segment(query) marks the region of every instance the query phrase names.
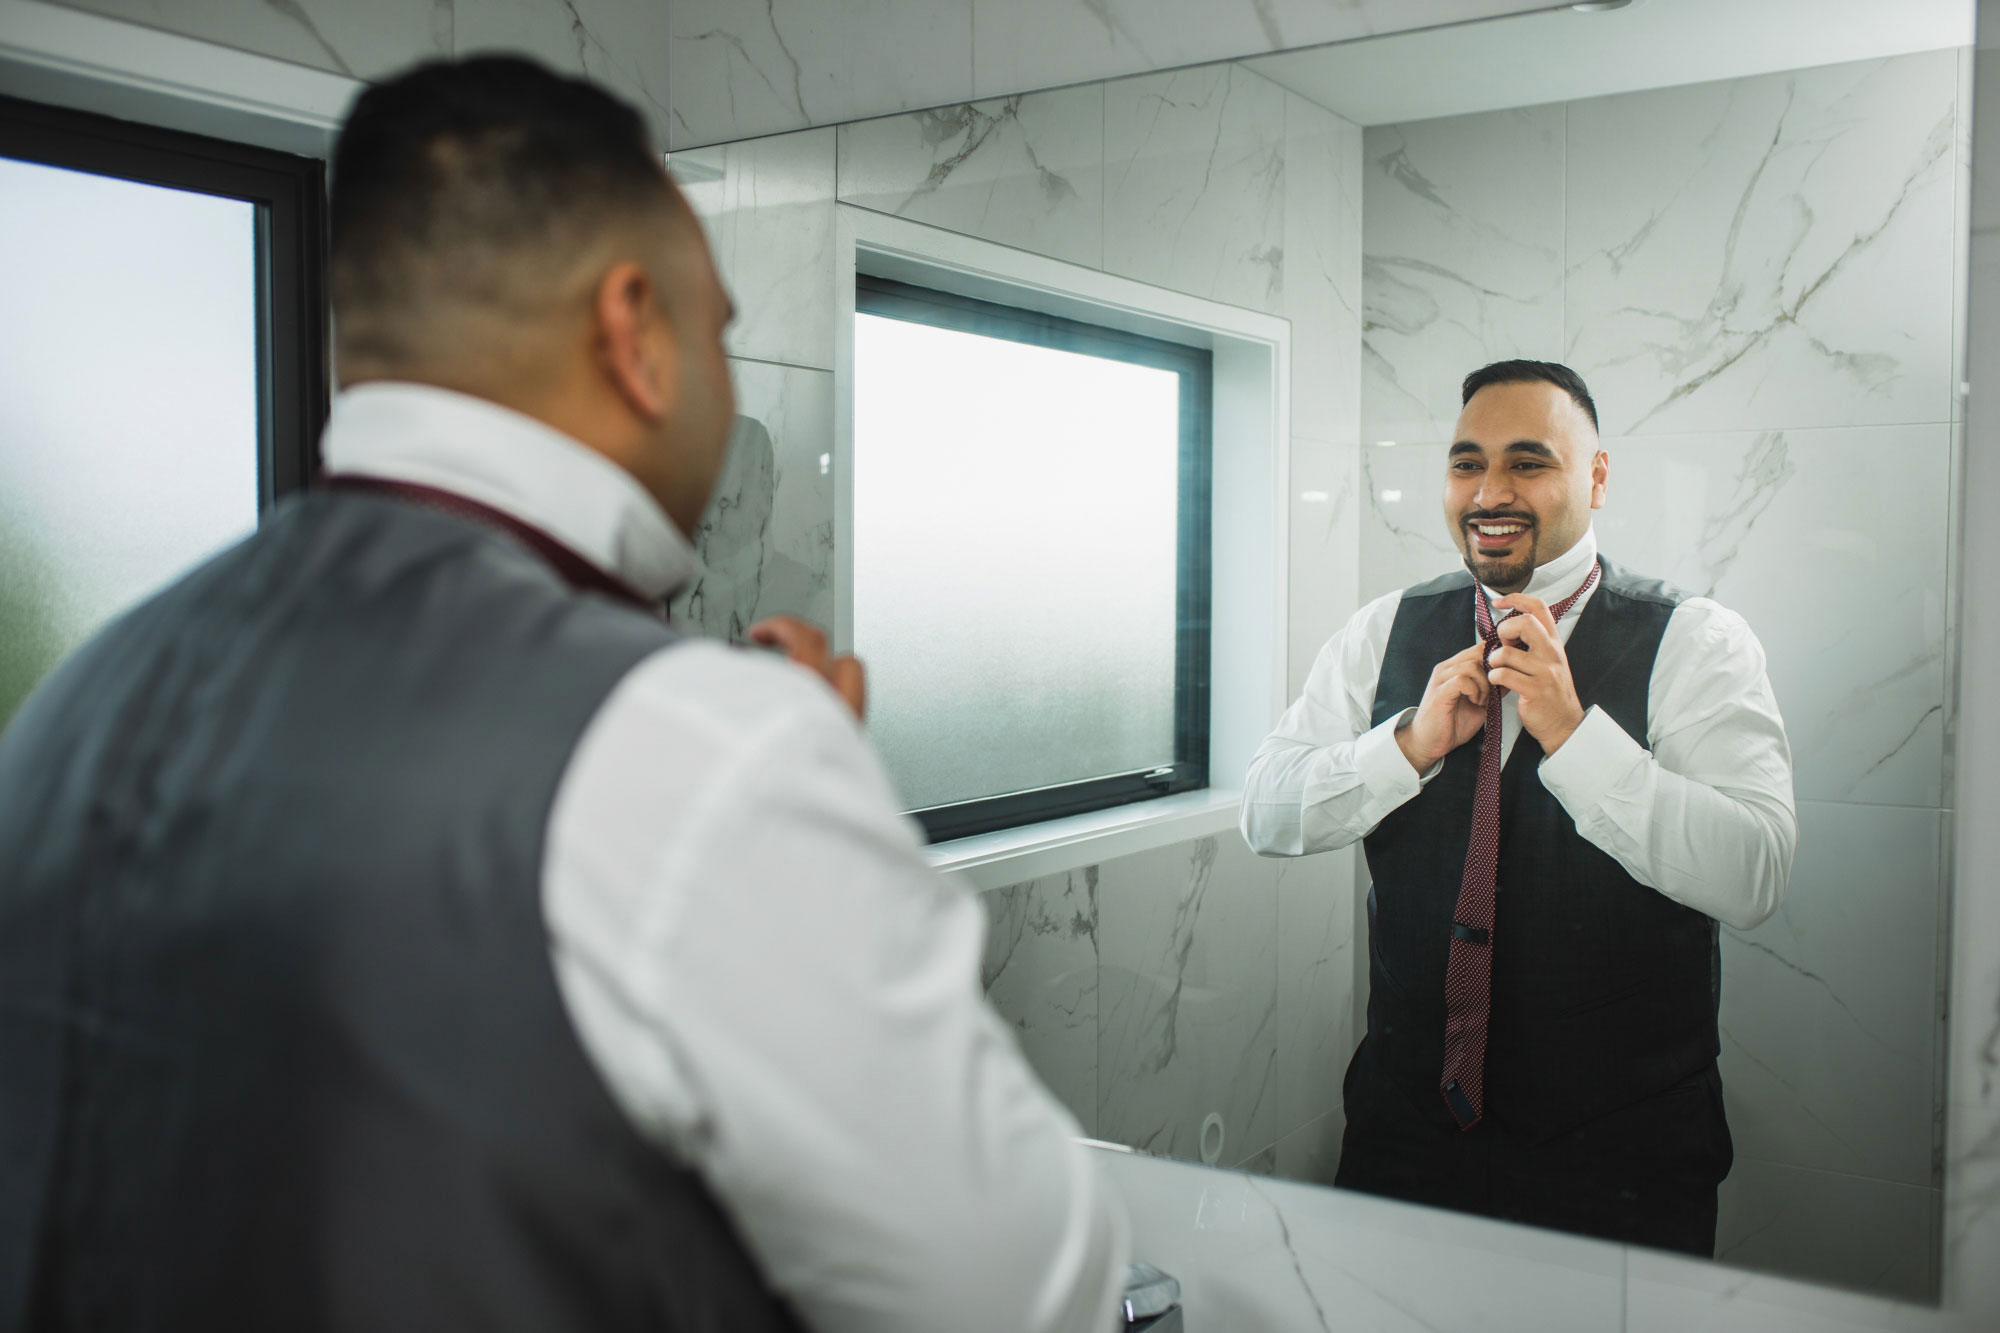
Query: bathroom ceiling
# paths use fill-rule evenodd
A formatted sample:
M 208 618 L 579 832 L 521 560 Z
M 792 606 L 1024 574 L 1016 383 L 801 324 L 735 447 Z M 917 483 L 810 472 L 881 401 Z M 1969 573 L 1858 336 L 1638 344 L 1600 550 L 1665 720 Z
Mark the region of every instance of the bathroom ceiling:
M 1590 14 L 1565 9 L 1251 59 L 1243 63 L 1282 85 L 1364 126 L 1548 103 L 1959 46 L 1973 42 L 1975 0 L 1765 0 L 1749 7 L 1736 0 L 1640 0 L 1624 9 Z

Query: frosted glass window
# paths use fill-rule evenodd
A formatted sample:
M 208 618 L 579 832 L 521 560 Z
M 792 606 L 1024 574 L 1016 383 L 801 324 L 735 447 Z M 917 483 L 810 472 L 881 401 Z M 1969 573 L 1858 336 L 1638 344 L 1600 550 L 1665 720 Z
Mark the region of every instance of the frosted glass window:
M 0 157 L 0 572 L 0 726 L 46 671 L 105 621 L 208 555 L 253 530 L 259 513 L 255 205 Z
M 856 315 L 854 374 L 854 644 L 870 669 L 870 730 L 908 807 L 923 809 L 1172 768 L 1181 756 L 1185 567 L 1183 371 L 872 313 Z

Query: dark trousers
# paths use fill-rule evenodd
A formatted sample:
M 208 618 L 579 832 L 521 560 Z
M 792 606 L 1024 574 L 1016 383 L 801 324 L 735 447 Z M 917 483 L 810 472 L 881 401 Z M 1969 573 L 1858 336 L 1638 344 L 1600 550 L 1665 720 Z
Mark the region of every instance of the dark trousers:
M 1368 1193 L 1623 1242 L 1712 1257 L 1717 1213 L 1716 1191 L 1734 1159 L 1723 1109 L 1719 1074 L 1713 1065 L 1651 1098 L 1612 1111 L 1553 1138 L 1536 1139 L 1509 1128 L 1503 1108 L 1493 1108 L 1471 1131 L 1458 1130 L 1438 1097 L 1436 1107 L 1419 1106 L 1375 1073 L 1365 1043 L 1349 1067 L 1344 1088 L 1347 1122 L 1335 1185 Z

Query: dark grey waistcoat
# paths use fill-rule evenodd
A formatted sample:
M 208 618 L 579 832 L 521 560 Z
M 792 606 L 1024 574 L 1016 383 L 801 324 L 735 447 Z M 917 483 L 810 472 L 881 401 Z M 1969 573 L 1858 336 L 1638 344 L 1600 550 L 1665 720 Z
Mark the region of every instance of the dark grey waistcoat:
M 1718 1054 L 1719 959 L 1715 921 L 1644 886 L 1585 837 L 1536 772 L 1545 752 L 1523 729 L 1502 769 L 1500 847 L 1485 1103 L 1488 1116 L 1531 1137 L 1553 1136 L 1607 1111 L 1639 1101 L 1705 1068 Z M 1370 991 L 1364 1068 L 1423 1115 L 1453 1123 L 1438 1088 L 1442 1066 L 1448 944 L 1468 844 L 1480 749 L 1476 740 L 1454 750 L 1420 794 L 1387 816 L 1364 843 L 1370 874 Z M 1602 562 L 1601 585 L 1581 611 L 1566 649 L 1581 704 L 1602 708 L 1629 735 L 1645 744 L 1652 668 L 1669 619 L 1684 593 Z M 1462 571 L 1406 591 L 1394 622 L 1372 708 L 1376 725 L 1419 703 L 1434 666 L 1473 642 L 1473 579 Z
M 289 503 L 254 536 L 116 622 L 46 681 L 0 740 L 0 1329 L 751 1330 L 795 1328 L 702 1184 L 639 1137 L 613 1102 L 571 1028 L 551 965 L 541 906 L 541 865 L 552 798 L 578 738 L 619 678 L 673 637 L 657 620 L 565 586 L 539 557 L 485 524 L 380 497 L 320 495 Z

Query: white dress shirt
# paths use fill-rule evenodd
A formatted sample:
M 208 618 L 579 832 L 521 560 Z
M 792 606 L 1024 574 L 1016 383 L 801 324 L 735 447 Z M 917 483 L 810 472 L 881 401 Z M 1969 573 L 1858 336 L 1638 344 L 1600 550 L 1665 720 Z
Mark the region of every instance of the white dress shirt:
M 1659 645 L 1648 689 L 1648 732 L 1642 742 L 1594 705 L 1568 741 L 1538 764 L 1539 778 L 1574 820 L 1579 834 L 1611 856 L 1642 884 L 1739 930 L 1753 927 L 1775 911 L 1786 886 L 1797 838 L 1790 754 L 1760 644 L 1741 616 L 1699 596 L 1675 607 Z M 1371 832 L 1386 815 L 1416 795 L 1442 764 L 1419 776 L 1398 746 L 1394 733 L 1415 709 L 1371 727 L 1376 682 L 1402 594 L 1398 590 L 1364 606 L 1320 651 L 1300 698 L 1288 709 L 1251 763 L 1242 815 L 1242 835 L 1262 855 L 1295 856 L 1348 846 Z M 1525 591 L 1552 604 L 1579 587 L 1598 551 L 1593 531 L 1568 552 L 1535 570 Z M 1502 763 L 1520 732 L 1517 700 L 1511 691 L 1502 702 Z M 1593 587 L 1557 626 L 1565 644 L 1593 595 Z M 1479 640 L 1468 612 L 1466 646 Z
M 1104 1330 L 1112 1325 L 1127 1256 L 1126 1221 L 1078 1139 L 1079 1127 L 1039 1083 L 978 987 L 985 919 L 972 894 L 931 870 L 916 832 L 851 714 L 819 677 L 772 655 L 693 640 L 648 657 L 617 685 L 580 739 L 551 808 L 541 892 L 556 975 L 585 1049 L 639 1132 L 701 1175 L 774 1285 L 811 1326 L 827 1333 L 956 1330 Z M 650 596 L 664 596 L 697 572 L 693 550 L 649 495 L 616 465 L 545 425 L 483 400 L 412 384 L 374 384 L 339 396 L 322 444 L 326 470 L 429 484 L 473 498 L 539 528 Z

